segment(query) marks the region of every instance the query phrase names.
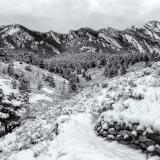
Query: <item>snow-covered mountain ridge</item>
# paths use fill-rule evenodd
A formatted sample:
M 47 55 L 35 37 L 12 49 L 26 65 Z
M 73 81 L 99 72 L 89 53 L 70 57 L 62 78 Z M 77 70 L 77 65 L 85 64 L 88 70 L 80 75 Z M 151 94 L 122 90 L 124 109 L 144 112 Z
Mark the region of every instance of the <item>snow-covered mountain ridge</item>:
M 112 51 L 110 52 L 119 51 L 142 52 L 149 52 L 158 51 L 159 53 L 160 47 L 160 22 L 156 21 L 151 21 L 147 23 L 141 28 L 137 28 L 133 26 L 125 30 L 120 30 L 112 28 L 108 28 L 100 29 L 96 31 L 90 28 L 81 28 L 77 30 L 70 30 L 68 34 L 63 34 L 57 33 L 51 30 L 51 31 L 43 33 L 27 29 L 26 27 L 17 24 L 13 25 L 1 26 L 0 29 L 0 48 L 17 49 L 24 49 L 37 52 L 40 51 L 44 54 L 48 53 L 52 56 L 65 52 L 71 53 L 84 52 L 101 52 Z

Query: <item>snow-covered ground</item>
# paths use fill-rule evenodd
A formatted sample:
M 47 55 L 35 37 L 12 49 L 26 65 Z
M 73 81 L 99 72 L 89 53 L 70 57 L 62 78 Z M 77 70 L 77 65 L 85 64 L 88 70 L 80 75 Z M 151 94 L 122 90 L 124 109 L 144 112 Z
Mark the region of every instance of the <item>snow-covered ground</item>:
M 6 79 L 1 77 L 0 80 L 0 87 L 3 91 L 5 95 L 9 95 L 11 93 L 16 93 L 14 94 L 18 93 L 18 90 L 16 89 L 12 89 L 11 84 L 11 80 L 7 78 Z
M 143 127 L 150 127 L 156 130 L 160 130 L 160 117 L 159 119 L 160 111 L 160 76 L 157 75 L 156 70 L 153 69 L 155 68 L 149 68 L 139 72 L 135 73 L 131 73 L 123 77 L 119 78 L 119 80 L 113 80 L 113 81 L 109 83 L 107 88 L 102 90 L 100 94 L 96 98 L 101 107 L 105 107 L 109 106 L 107 103 L 112 100 L 112 109 L 108 108 L 106 112 L 102 113 L 101 117 L 102 116 L 105 117 L 104 120 L 109 122 L 114 121 L 129 123 L 138 123 Z
M 106 142 L 95 134 L 93 125 L 91 115 L 87 114 L 80 114 L 78 115 L 74 115 L 68 118 L 60 127 L 60 134 L 51 142 L 49 147 L 38 157 L 34 157 L 34 154 L 32 150 L 23 151 L 18 153 L 18 154 L 11 156 L 9 160 L 64 160 L 117 160 L 144 160 L 146 159 L 145 155 L 139 152 L 114 142 Z
M 7 153 L 11 156 L 9 160 L 21 160 L 19 159 L 28 160 L 109 160 L 141 160 L 146 159 L 146 156 L 140 152 L 114 142 L 108 142 L 97 136 L 94 130 L 94 124 L 90 114 L 94 115 L 94 120 L 97 120 L 98 115 L 104 116 L 106 121 L 111 121 L 115 119 L 121 121 L 129 123 L 132 122 L 138 122 L 146 127 L 151 126 L 156 129 L 159 129 L 159 124 L 160 120 L 159 116 L 160 112 L 160 72 L 158 71 L 160 68 L 160 63 L 156 63 L 150 68 L 144 69 L 143 71 L 133 72 L 121 77 L 116 77 L 110 80 L 105 79 L 102 83 L 106 83 L 106 87 L 94 86 L 86 88 L 81 92 L 70 99 L 56 102 L 50 102 L 48 106 L 38 104 L 37 108 L 42 110 L 40 115 L 38 111 L 35 120 L 29 120 L 22 126 L 19 129 L 15 130 L 17 138 L 15 141 L 8 143 L 6 138 L 3 139 L 2 144 L 7 141 L 8 150 L 4 151 L 3 154 Z M 53 90 L 46 86 L 42 89 L 42 93 L 33 93 L 35 95 L 30 99 L 36 102 L 51 95 Z M 62 115 L 66 115 L 65 118 L 64 123 L 59 123 L 60 134 L 55 139 L 54 130 L 54 126 L 57 118 L 62 120 L 64 119 L 58 117 Z M 159 158 L 154 158 L 154 160 L 159 160 Z M 37 151 L 35 146 L 38 146 Z M 46 93 L 45 97 L 42 96 Z M 45 129 L 46 126 L 49 129 Z M 47 137 L 45 135 L 49 133 Z
M 32 94 L 30 97 L 30 103 L 37 103 L 39 101 L 45 101 L 43 100 L 47 101 L 52 102 L 52 98 L 49 97 L 43 94 Z

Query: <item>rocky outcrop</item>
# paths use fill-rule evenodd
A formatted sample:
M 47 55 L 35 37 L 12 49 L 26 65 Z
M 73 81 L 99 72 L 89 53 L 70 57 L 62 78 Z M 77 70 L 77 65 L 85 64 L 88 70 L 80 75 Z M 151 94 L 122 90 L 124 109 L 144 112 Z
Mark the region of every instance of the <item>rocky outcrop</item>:
M 128 145 L 133 148 L 137 149 L 141 149 L 144 152 L 149 156 L 153 156 L 156 155 L 160 156 L 160 132 L 152 129 L 152 127 L 145 128 L 138 123 L 131 123 L 127 124 L 122 122 L 113 121 L 115 122 L 108 122 L 104 121 L 104 117 L 101 117 L 100 121 L 96 123 L 95 129 L 98 135 L 103 137 L 108 141 L 116 141 L 122 144 Z

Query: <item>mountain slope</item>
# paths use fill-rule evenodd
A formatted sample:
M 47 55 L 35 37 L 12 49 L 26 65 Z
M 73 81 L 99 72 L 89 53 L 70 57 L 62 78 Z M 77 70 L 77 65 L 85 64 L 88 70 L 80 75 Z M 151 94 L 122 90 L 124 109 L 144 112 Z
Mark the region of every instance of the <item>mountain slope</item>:
M 104 29 L 100 29 L 96 31 L 90 28 L 81 28 L 77 30 L 70 30 L 68 34 L 63 34 L 57 33 L 51 30 L 51 31 L 44 33 L 39 32 L 30 30 L 22 26 L 17 24 L 13 25 L 1 26 L 0 29 L 0 48 L 17 49 L 25 49 L 36 52 L 40 52 L 44 53 L 44 55 L 48 53 L 51 56 L 59 54 L 65 52 L 73 53 L 82 52 L 104 52 L 108 51 L 112 52 L 117 51 L 143 52 L 149 52 L 158 51 L 159 53 L 160 47 L 160 22 L 156 21 L 150 21 L 141 28 L 137 28 L 133 26 L 125 30 L 119 30 L 111 28 Z

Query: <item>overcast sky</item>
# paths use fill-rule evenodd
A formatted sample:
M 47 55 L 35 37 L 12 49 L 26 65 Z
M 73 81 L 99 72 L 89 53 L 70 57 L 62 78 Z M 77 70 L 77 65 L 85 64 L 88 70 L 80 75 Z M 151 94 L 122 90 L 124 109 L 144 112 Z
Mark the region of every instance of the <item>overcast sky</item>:
M 129 27 L 133 24 L 136 26 L 141 26 L 150 20 L 160 20 L 160 0 L 0 0 L 0 25 L 16 23 L 21 24 L 32 29 L 42 31 L 47 31 L 51 29 L 60 32 L 67 32 L 71 29 L 77 29 L 81 27 L 91 27 L 95 29 L 108 27 L 109 26 L 122 29 Z

